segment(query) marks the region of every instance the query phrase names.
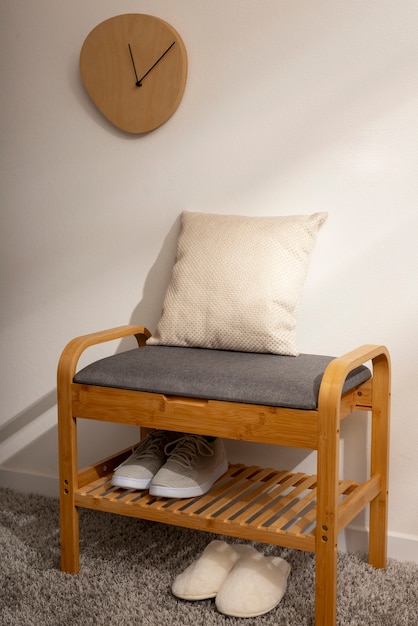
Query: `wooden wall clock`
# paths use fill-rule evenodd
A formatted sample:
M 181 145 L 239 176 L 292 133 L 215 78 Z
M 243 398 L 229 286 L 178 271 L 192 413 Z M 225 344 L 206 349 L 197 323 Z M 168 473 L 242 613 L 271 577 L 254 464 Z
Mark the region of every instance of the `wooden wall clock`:
M 97 25 L 85 39 L 80 55 L 80 72 L 83 83 L 91 99 L 104 116 L 118 128 L 131 133 L 144 133 L 159 127 L 171 117 L 178 107 L 184 92 L 187 74 L 187 55 L 185 46 L 179 34 L 171 25 L 159 18 L 143 14 L 125 14 L 112 17 Z

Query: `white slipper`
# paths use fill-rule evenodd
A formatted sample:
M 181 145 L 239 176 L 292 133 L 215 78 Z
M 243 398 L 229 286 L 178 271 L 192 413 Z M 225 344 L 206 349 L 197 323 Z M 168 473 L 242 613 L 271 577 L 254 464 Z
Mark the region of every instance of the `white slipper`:
M 251 546 L 243 544 L 228 545 L 225 541 L 217 540 L 213 540 L 205 549 L 199 558 L 186 568 L 186 570 L 177 576 L 172 585 L 172 593 L 179 598 L 187 600 L 201 600 L 215 597 L 219 590 L 238 561 L 242 558 L 257 554 L 257 550 Z
M 253 617 L 265 614 L 271 610 L 280 602 L 287 588 L 287 579 L 291 569 L 289 563 L 279 557 L 264 556 L 258 553 L 239 560 L 220 589 L 216 597 L 216 607 L 223 614 L 235 617 Z

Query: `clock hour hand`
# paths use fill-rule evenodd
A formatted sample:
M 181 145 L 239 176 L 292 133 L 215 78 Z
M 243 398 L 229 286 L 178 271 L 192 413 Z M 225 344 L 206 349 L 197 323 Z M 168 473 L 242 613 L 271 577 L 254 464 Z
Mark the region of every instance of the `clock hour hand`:
M 136 81 L 136 86 L 141 86 L 140 82 L 138 79 L 138 77 L 135 64 L 131 47 L 131 46 L 128 42 L 128 46 L 130 54 L 133 67 L 135 75 Z
M 175 44 L 175 40 L 163 53 L 155 62 L 149 69 L 136 83 L 137 86 L 141 86 L 143 80 L 154 68 L 156 66 Z

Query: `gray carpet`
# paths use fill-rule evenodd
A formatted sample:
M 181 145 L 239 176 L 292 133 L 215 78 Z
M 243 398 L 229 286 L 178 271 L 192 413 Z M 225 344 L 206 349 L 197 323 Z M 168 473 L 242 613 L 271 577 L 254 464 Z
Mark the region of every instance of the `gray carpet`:
M 61 573 L 59 567 L 58 500 L 41 496 L 17 494 L 7 489 L 0 489 L 0 625 L 5 626 L 87 626 L 91 625 L 196 626 L 228 625 L 305 626 L 313 624 L 315 559 L 313 555 L 262 544 L 252 544 L 263 553 L 279 555 L 291 562 L 292 569 L 286 594 L 278 607 L 263 617 L 244 619 L 229 618 L 217 612 L 213 601 L 186 602 L 171 596 L 170 587 L 176 575 L 198 556 L 209 542 L 219 536 L 87 510 L 80 510 L 81 573 L 77 576 Z M 386 570 L 374 570 L 366 563 L 364 555 L 340 554 L 339 562 L 338 624 L 346 626 L 416 626 L 418 622 L 418 565 L 390 560 Z

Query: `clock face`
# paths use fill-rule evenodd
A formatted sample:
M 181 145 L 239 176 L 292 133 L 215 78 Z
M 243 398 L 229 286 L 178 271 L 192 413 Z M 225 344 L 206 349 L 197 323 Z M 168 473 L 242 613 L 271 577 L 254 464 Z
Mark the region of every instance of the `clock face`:
M 182 39 L 173 27 L 159 18 L 142 14 L 126 14 L 113 17 L 97 25 L 88 35 L 82 47 L 80 57 L 80 72 L 83 83 L 94 104 L 109 121 L 122 130 L 132 133 L 144 133 L 159 127 L 171 117 L 179 105 L 184 91 L 187 73 L 187 53 Z

